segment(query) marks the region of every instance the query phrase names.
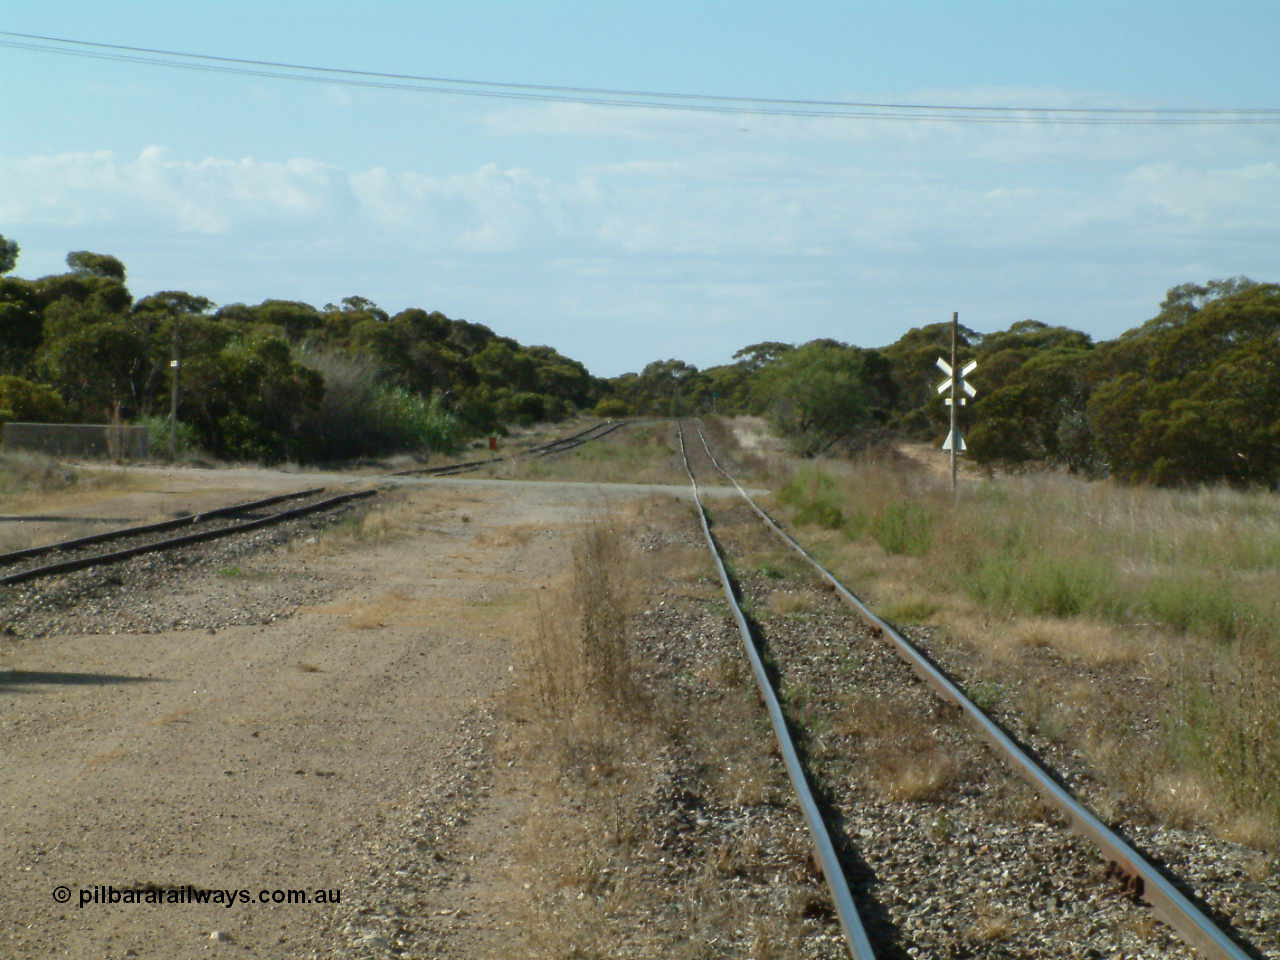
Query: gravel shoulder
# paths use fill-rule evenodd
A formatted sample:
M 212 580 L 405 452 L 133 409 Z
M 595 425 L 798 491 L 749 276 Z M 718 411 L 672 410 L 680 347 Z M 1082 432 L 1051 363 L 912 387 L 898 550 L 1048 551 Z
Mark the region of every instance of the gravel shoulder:
M 0 864 L 11 881 L 0 900 L 0 956 L 204 957 L 217 952 L 276 957 L 379 955 L 425 949 L 440 936 L 441 853 L 468 819 L 467 806 L 483 798 L 490 708 L 509 671 L 513 641 L 541 584 L 567 560 L 567 534 L 601 506 L 602 498 L 543 484 L 504 484 L 501 491 L 433 484 L 399 492 L 379 537 L 368 534 L 354 510 L 343 523 L 321 520 L 221 543 L 212 554 L 184 550 L 46 581 L 29 595 L 0 597 L 0 614 L 13 632 L 0 637 L 0 748 L 8 773 L 0 787 Z M 275 890 L 342 891 L 339 905 L 123 903 L 79 906 L 80 892 L 100 885 L 126 889 Z M 285 489 L 311 485 L 308 478 L 286 474 Z M 67 905 L 52 898 L 58 884 L 73 890 Z M 273 476 L 254 491 L 276 493 Z

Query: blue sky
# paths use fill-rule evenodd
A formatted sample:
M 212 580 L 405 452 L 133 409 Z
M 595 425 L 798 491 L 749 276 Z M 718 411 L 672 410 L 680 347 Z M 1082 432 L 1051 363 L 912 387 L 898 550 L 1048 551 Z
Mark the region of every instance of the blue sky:
M 966 324 L 987 331 L 1028 316 L 1109 337 L 1150 317 L 1168 286 L 1236 274 L 1280 281 L 1280 126 L 1080 127 L 928 123 L 725 115 L 467 98 L 179 71 L 0 48 L 0 86 L 7 94 L 0 134 L 0 233 L 22 244 L 19 276 L 56 272 L 69 249 L 110 252 L 126 262 L 135 295 L 180 288 L 226 303 L 278 297 L 322 304 L 358 293 L 392 311 L 418 305 L 485 324 L 528 343 L 549 343 L 607 376 L 673 356 L 711 366 L 750 342 L 831 337 L 873 347 L 958 310 Z M 1280 3 L 1152 3 L 701 3 L 293 2 L 46 2 L 7 9 L 0 30 L 250 58 L 462 78 L 777 97 L 1020 106 L 1280 108 L 1280 68 L 1273 53 Z

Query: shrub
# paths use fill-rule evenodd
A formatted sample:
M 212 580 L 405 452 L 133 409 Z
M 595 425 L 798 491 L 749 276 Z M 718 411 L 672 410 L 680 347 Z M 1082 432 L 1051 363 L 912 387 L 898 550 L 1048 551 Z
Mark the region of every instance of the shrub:
M 1123 610 L 1124 605 L 1115 588 L 1116 578 L 1114 566 L 1109 559 L 1099 556 L 1054 556 L 1039 552 L 1022 553 L 1005 551 L 989 553 L 967 579 L 966 586 L 972 598 L 991 606 L 1015 613 L 1064 617 L 1087 615 L 1114 616 Z
M 303 453 L 309 460 L 339 460 L 401 452 L 432 450 L 455 452 L 462 444 L 462 430 L 457 416 L 445 410 L 439 398 L 428 400 L 415 393 L 383 383 L 378 367 L 368 358 L 337 353 L 309 350 L 302 353 L 301 361 L 324 377 L 324 396 L 315 408 L 304 413 L 299 432 L 305 439 Z
M 623 417 L 628 416 L 629 408 L 625 401 L 617 397 L 607 397 L 599 401 L 593 411 L 595 416 L 604 418 Z
M 829 529 L 839 529 L 845 524 L 845 516 L 840 504 L 840 495 L 834 477 L 817 469 L 802 469 L 793 474 L 778 492 L 779 501 L 794 508 L 793 520 L 798 526 L 814 525 Z
M 35 383 L 16 376 L 0 376 L 0 424 L 11 421 L 22 422 L 61 422 L 66 416 L 66 407 L 59 393 L 51 387 Z
M 893 502 L 886 505 L 870 523 L 870 534 L 887 553 L 921 556 L 928 552 L 931 542 L 933 515 L 927 507 L 912 502 Z
M 547 419 L 546 398 L 539 394 L 524 392 L 502 397 L 495 405 L 495 410 L 499 419 L 508 422 L 514 422 L 522 426 L 529 426 L 537 422 Z
M 1250 619 L 1244 612 L 1243 604 L 1225 584 L 1202 576 L 1168 575 L 1152 581 L 1144 591 L 1143 604 L 1148 613 L 1163 625 L 1179 632 L 1199 634 L 1221 640 L 1232 640 L 1246 627 Z
M 134 424 L 148 428 L 149 436 L 149 448 L 152 456 L 166 456 L 169 450 L 170 419 L 166 416 L 154 415 L 136 417 Z M 197 431 L 191 424 L 178 420 L 176 438 L 177 442 L 176 450 L 179 457 L 190 456 L 199 456 L 202 452 Z
M 285 445 L 282 437 L 246 416 L 238 413 L 222 417 L 217 424 L 217 433 L 221 440 L 223 455 L 230 459 L 266 463 L 277 463 L 285 458 Z

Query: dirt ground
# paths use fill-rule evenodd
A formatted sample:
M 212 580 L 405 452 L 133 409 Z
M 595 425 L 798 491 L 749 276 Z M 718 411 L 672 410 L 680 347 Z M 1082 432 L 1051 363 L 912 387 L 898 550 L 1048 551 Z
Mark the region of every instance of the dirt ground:
M 536 613 L 539 594 L 568 560 L 570 535 L 612 498 L 634 498 L 637 491 L 572 484 L 500 483 L 437 482 L 406 486 L 375 541 L 350 540 L 328 530 L 288 549 L 256 553 L 235 572 L 279 591 L 279 612 L 259 624 L 139 634 L 109 632 L 0 639 L 0 744 L 6 775 L 0 783 L 0 869 L 9 880 L 0 896 L 0 957 L 188 958 L 216 955 L 273 957 L 502 955 L 509 905 L 524 894 L 504 869 L 520 795 L 517 771 L 493 772 L 478 745 L 492 730 L 489 709 L 514 669 L 513 640 Z M 174 473 L 166 489 L 183 490 L 182 509 L 313 485 L 309 477 L 265 475 L 236 483 L 228 470 L 217 487 L 194 472 Z M 248 903 L 80 903 L 107 886 L 164 899 L 189 886 L 201 891 L 247 891 Z M 258 903 L 262 890 L 341 891 L 340 905 Z M 208 572 L 176 576 L 168 590 L 195 601 L 209 595 Z M 98 512 L 141 519 L 158 508 L 120 495 Z M 300 571 L 327 584 L 324 597 L 289 595 Z M 58 887 L 69 888 L 70 901 L 57 902 Z

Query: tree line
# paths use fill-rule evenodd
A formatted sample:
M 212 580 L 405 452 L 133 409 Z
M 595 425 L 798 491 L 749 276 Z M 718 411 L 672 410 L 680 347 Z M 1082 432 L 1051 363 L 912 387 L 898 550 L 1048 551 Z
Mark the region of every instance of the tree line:
M 987 335 L 960 327 L 960 362 L 980 361 L 972 380 L 980 395 L 965 411 L 969 455 L 978 463 L 1014 469 L 1046 464 L 1090 477 L 1111 476 L 1125 482 L 1177 485 L 1221 482 L 1280 487 L 1280 286 L 1239 277 L 1171 288 L 1155 317 L 1112 340 L 1097 342 L 1081 331 L 1027 319 Z M 890 345 L 872 350 L 825 338 L 800 345 L 768 341 L 742 348 L 731 363 L 701 370 L 679 360 L 659 361 L 610 381 L 610 395 L 598 407 L 615 415 L 712 413 L 765 415 L 798 454 L 810 456 L 859 448 L 897 436 L 938 443 L 946 434 L 948 413 L 934 389 L 941 377 L 934 361 L 950 351 L 950 323 L 914 328 Z
M 135 299 L 126 286 L 126 266 L 114 256 L 84 251 L 67 254 L 67 272 L 30 280 L 9 276 L 18 256 L 18 244 L 0 236 L 0 420 L 146 423 L 167 440 L 172 356 L 180 356 L 178 438 L 215 456 L 232 459 L 325 461 L 427 449 L 454 450 L 472 436 L 504 430 L 505 425 L 559 420 L 593 406 L 605 388 L 583 365 L 546 346 L 526 346 L 480 325 L 415 308 L 391 315 L 367 299 L 354 296 L 322 308 L 282 299 L 217 307 L 207 298 L 182 291 L 164 291 Z
M 729 363 L 701 369 L 674 358 L 604 381 L 548 346 L 524 346 L 481 325 L 414 308 L 390 314 L 357 295 L 320 308 L 287 299 L 217 307 L 205 297 L 169 290 L 135 299 L 127 288 L 125 266 L 115 257 L 83 250 L 67 254 L 68 272 L 29 280 L 12 277 L 19 246 L 0 236 L 0 420 L 146 422 L 167 441 L 171 356 L 182 357 L 178 430 L 182 442 L 229 459 L 324 461 L 426 449 L 453 450 L 473 436 L 589 411 L 601 416 L 763 415 L 802 457 L 854 451 L 898 437 L 937 442 L 947 433 L 947 411 L 935 393 L 937 359 L 950 351 L 950 323 L 913 328 L 892 344 L 873 350 L 826 338 L 799 345 L 771 340 L 743 347 Z M 1280 487 L 1280 286 L 1238 277 L 1172 288 L 1154 317 L 1112 340 L 1097 342 L 1081 331 L 1027 319 L 986 335 L 960 327 L 959 360 L 978 359 L 978 398 L 965 412 L 969 453 L 979 463 L 1014 468 L 1045 464 L 1088 476 L 1167 485 L 1215 482 Z

